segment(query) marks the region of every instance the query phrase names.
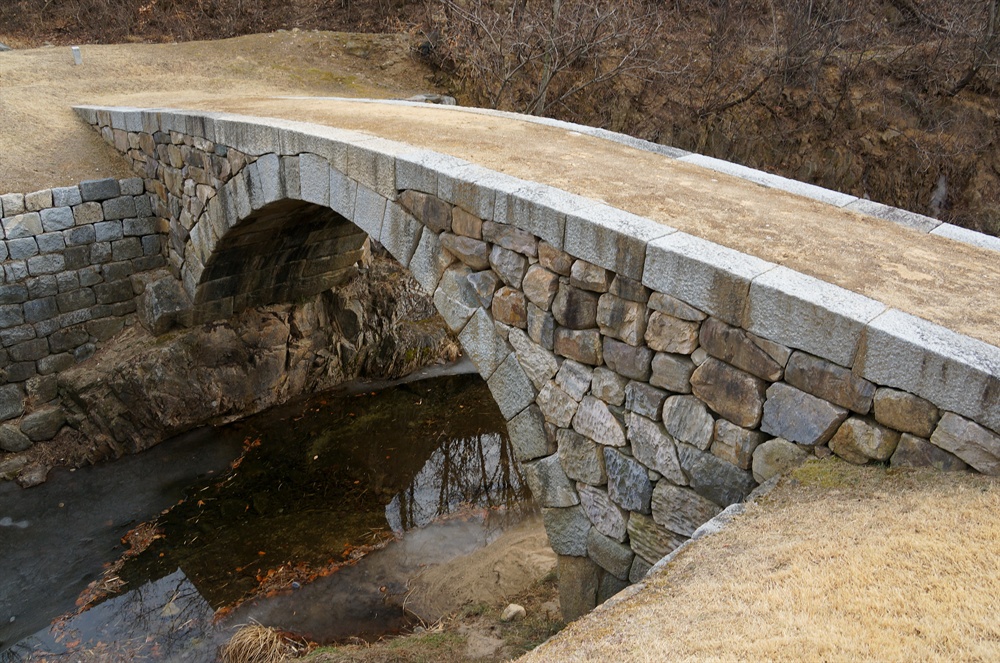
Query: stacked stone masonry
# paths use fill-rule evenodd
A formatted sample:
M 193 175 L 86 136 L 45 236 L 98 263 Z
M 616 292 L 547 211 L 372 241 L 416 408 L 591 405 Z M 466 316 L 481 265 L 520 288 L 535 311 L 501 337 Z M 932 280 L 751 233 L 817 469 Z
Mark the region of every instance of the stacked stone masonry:
M 500 174 L 451 157 L 353 132 L 291 122 L 214 114 L 83 107 L 77 112 L 126 154 L 156 197 L 156 213 L 167 220 L 166 260 L 184 304 L 163 305 L 155 282 L 145 286 L 147 321 L 153 327 L 221 319 L 250 306 L 319 291 L 340 279 L 364 250 L 364 236 L 378 241 L 417 278 L 486 380 L 507 423 L 518 459 L 542 512 L 550 543 L 559 556 L 566 615 L 572 617 L 641 578 L 654 563 L 688 539 L 697 527 L 748 494 L 757 484 L 810 455 L 837 455 L 849 462 L 1000 473 L 1000 350 L 826 283 L 579 196 Z
M 136 309 L 135 295 L 143 289 L 141 274 L 165 266 L 164 228 L 154 213 L 152 201 L 142 178 L 89 180 L 76 185 L 23 194 L 11 193 L 0 196 L 3 239 L 0 244 L 3 271 L 0 289 L 0 364 L 4 386 L 0 387 L 0 421 L 8 421 L 0 426 L 0 450 L 14 452 L 23 450 L 36 441 L 51 439 L 65 421 L 60 408 L 49 404 L 56 398 L 56 373 L 94 355 L 98 344 L 117 334 L 134 316 Z M 42 406 L 25 415 L 25 402 L 28 398 Z

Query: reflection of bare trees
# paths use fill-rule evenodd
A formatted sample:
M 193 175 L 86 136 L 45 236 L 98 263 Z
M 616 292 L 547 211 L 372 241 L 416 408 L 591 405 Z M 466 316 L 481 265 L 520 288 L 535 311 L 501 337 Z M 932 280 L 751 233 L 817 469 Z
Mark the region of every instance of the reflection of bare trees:
M 397 494 L 386 508 L 386 517 L 392 529 L 398 533 L 410 528 L 424 526 L 436 518 L 452 512 L 461 505 L 493 509 L 512 509 L 524 501 L 527 495 L 525 485 L 516 465 L 510 440 L 506 435 L 490 433 L 464 438 L 446 438 L 406 489 Z

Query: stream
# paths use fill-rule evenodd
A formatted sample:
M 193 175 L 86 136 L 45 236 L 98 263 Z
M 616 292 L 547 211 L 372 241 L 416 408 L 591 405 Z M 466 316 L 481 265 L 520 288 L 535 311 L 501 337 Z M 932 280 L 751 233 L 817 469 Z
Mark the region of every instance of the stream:
M 397 633 L 416 625 L 404 607 L 410 580 L 424 569 L 479 549 L 534 511 L 512 455 L 505 424 L 484 382 L 467 363 L 425 371 L 397 383 L 355 383 L 288 404 L 224 427 L 204 429 L 167 441 L 144 453 L 76 471 L 54 471 L 44 485 L 23 491 L 12 484 L 0 485 L 0 661 L 211 661 L 237 625 L 254 621 L 284 629 L 320 644 Z

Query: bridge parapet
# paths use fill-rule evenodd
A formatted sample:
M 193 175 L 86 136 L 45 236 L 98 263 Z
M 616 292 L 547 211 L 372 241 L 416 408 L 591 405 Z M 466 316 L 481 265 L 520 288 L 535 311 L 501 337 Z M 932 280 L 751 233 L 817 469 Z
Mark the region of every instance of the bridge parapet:
M 836 286 L 590 199 L 492 171 L 452 157 L 356 132 L 286 121 L 192 112 L 84 107 L 78 113 L 127 154 L 159 201 L 156 209 L 169 221 L 166 262 L 173 275 L 146 287 L 143 308 L 152 324 L 191 324 L 226 317 L 243 308 L 324 290 L 364 255 L 364 236 L 377 241 L 416 277 L 486 379 L 507 423 L 518 458 L 543 513 L 551 544 L 560 557 L 565 613 L 572 618 L 638 578 L 706 521 L 782 468 L 809 455 L 835 454 L 853 463 L 883 462 L 1000 473 L 1000 349 Z

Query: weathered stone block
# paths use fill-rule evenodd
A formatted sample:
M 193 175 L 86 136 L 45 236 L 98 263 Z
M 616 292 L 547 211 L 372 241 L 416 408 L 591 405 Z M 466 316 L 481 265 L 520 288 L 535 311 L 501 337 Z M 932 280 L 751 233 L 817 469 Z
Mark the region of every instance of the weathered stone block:
M 61 207 L 77 205 L 83 202 L 81 193 L 78 186 L 70 186 L 66 187 L 52 188 L 53 204 L 56 207 Z
M 438 284 L 444 271 L 451 264 L 452 259 L 446 252 L 442 251 L 438 236 L 434 232 L 425 229 L 422 233 L 409 265 L 409 270 L 427 294 L 432 295 Z
M 502 323 L 523 329 L 527 327 L 527 317 L 526 300 L 522 292 L 509 286 L 502 286 L 494 295 L 491 308 L 494 319 Z
M 654 310 L 662 312 L 672 317 L 688 321 L 699 322 L 705 320 L 708 315 L 674 297 L 656 292 L 652 292 L 648 300 L 648 307 Z
M 560 608 L 563 620 L 567 622 L 575 620 L 591 611 L 597 604 L 597 596 L 601 571 L 600 567 L 587 557 L 582 557 L 559 555 L 557 565 L 558 582 L 560 586 L 568 589 L 559 593 Z
M 583 330 L 597 327 L 597 314 L 598 296 L 594 293 L 583 290 L 561 283 L 552 304 L 552 312 L 557 322 L 564 327 L 575 330 Z
M 609 368 L 622 375 L 633 380 L 648 381 L 651 374 L 651 365 L 653 353 L 648 347 L 642 346 L 636 347 L 616 340 L 612 338 L 605 337 L 603 341 L 603 352 L 604 362 Z
M 107 220 L 115 220 L 129 218 L 134 218 L 136 214 L 134 198 L 130 196 L 124 196 L 105 200 L 102 204 L 104 218 Z M 64 225 L 69 222 L 69 213 L 64 220 L 63 227 L 57 229 L 64 229 L 73 224 Z
M 556 384 L 575 400 L 580 401 L 586 394 L 590 388 L 593 375 L 593 370 L 587 366 L 571 360 L 567 360 L 562 363 L 555 378 Z
M 38 212 L 29 212 L 23 214 L 10 217 L 6 217 L 2 219 L 2 223 L 5 235 L 7 239 L 16 239 L 30 237 L 43 233 L 43 230 Z
M 473 273 L 468 277 L 470 283 L 475 290 L 480 302 L 484 308 L 491 308 L 494 296 L 497 289 L 500 285 L 500 279 L 490 268 L 485 270 Z
M 452 230 L 455 234 L 476 239 L 482 239 L 482 232 L 483 220 L 459 207 L 455 207 L 452 211 L 452 217 L 451 226 Z
M 24 393 L 18 385 L 9 384 L 0 386 L 0 421 L 8 420 L 20 416 L 24 411 Z
M 695 362 L 686 355 L 663 353 L 657 353 L 653 358 L 651 364 L 651 376 L 649 380 L 650 384 L 678 393 L 691 393 L 691 378 L 696 368 Z
M 628 425 L 628 438 L 635 458 L 673 483 L 684 485 L 688 483 L 679 463 L 675 442 L 667 433 L 662 425 L 631 412 L 627 417 Z
M 434 295 L 434 304 L 452 331 L 459 332 L 479 307 L 479 299 L 468 278 L 471 272 L 465 265 L 449 267 L 443 274 L 439 285 Z
M 603 367 L 598 367 L 593 370 L 592 388 L 592 392 L 594 396 L 610 405 L 620 406 L 624 403 L 625 395 L 625 388 L 629 380 L 613 371 Z
M 527 306 L 527 329 L 529 337 L 535 342 L 547 349 L 552 350 L 554 346 L 554 338 L 555 324 L 554 317 L 534 304 L 529 302 Z
M 598 293 L 606 293 L 610 285 L 611 275 L 603 268 L 583 260 L 575 260 L 571 268 L 570 277 L 570 284 L 574 287 Z
M 608 482 L 608 493 L 612 501 L 627 510 L 646 514 L 650 513 L 650 503 L 652 492 L 652 485 L 648 478 L 647 469 L 634 458 L 626 455 L 613 448 L 604 448 L 605 466 Z
M 896 448 L 890 460 L 890 467 L 895 468 L 932 468 L 942 471 L 967 471 L 970 466 L 956 456 L 932 444 L 927 440 L 908 433 L 903 433 Z
M 523 463 L 522 467 L 525 478 L 535 500 L 543 507 L 565 507 L 576 506 L 579 502 L 579 498 L 572 484 L 566 476 L 561 464 L 558 453 L 543 458 Z M 586 516 L 581 511 L 580 515 L 586 520 Z M 587 527 L 591 523 L 587 519 Z
M 487 221 L 483 223 L 482 234 L 485 241 L 498 245 L 508 250 L 532 257 L 537 256 L 537 249 L 538 241 L 536 237 L 528 232 L 509 225 Z
M 629 516 L 628 531 L 630 546 L 640 558 L 653 565 L 685 542 L 687 538 L 657 525 L 651 516 L 633 512 Z
M 789 359 L 785 372 L 785 381 L 797 388 L 860 414 L 866 414 L 870 411 L 875 390 L 875 384 L 854 375 L 850 370 L 802 352 L 794 352 Z
M 463 349 L 473 361 L 483 379 L 488 380 L 511 352 L 511 348 L 496 332 L 493 321 L 487 313 L 481 309 L 477 309 L 459 334 L 459 340 Z
M 577 488 L 583 508 L 587 516 L 597 530 L 606 536 L 620 542 L 624 542 L 627 534 L 627 526 L 628 512 L 612 502 L 606 490 L 584 484 L 578 484 Z
M 745 327 L 750 332 L 788 346 L 798 348 L 843 366 L 852 366 L 864 326 L 885 310 L 885 305 L 860 295 L 784 267 L 779 266 L 754 280 L 749 295 L 748 319 Z
M 0 207 L 3 211 L 3 216 L 16 216 L 25 212 L 24 195 L 19 193 L 12 193 L 0 195 Z
M 940 411 L 931 402 L 906 392 L 883 387 L 876 390 L 874 397 L 874 417 L 880 423 L 891 428 L 911 434 L 919 438 L 930 438 L 940 418 Z
M 765 432 L 790 441 L 810 446 L 823 444 L 829 441 L 847 416 L 847 410 L 799 390 L 784 383 L 774 383 L 767 391 L 767 399 L 763 409 L 763 416 L 760 427 Z
M 443 233 L 440 237 L 441 246 L 459 260 L 474 270 L 484 270 L 490 268 L 489 255 L 489 247 L 485 242 L 467 237 L 459 236 L 449 233 Z
M 774 438 L 758 446 L 753 453 L 752 464 L 754 479 L 760 483 L 764 483 L 775 476 L 786 473 L 802 464 L 808 457 L 808 453 L 800 447 L 786 440 L 779 438 Z
M 599 298 L 597 313 L 597 322 L 602 334 L 613 337 L 633 346 L 637 346 L 642 343 L 646 328 L 645 315 L 646 309 L 642 304 L 620 298 L 611 294 L 604 294 Z
M 39 211 L 46 208 L 51 208 L 53 203 L 52 194 L 51 189 L 45 189 L 25 194 L 24 199 L 25 208 L 30 212 L 35 211 Z
M 650 563 L 637 554 L 633 561 L 632 567 L 630 570 L 629 579 L 630 583 L 634 584 L 640 582 L 645 579 L 652 567 Z
M 541 389 L 536 401 L 546 420 L 551 423 L 562 428 L 570 426 L 578 407 L 578 402 L 557 386 L 554 382 L 550 382 Z
M 399 202 L 416 218 L 423 224 L 435 232 L 447 232 L 452 230 L 452 206 L 438 198 L 434 196 L 408 189 L 399 195 Z M 472 216 L 462 212 L 467 216 Z
M 715 427 L 715 423 L 704 404 L 698 399 L 693 396 L 672 396 L 664 403 L 662 417 L 666 430 L 675 440 L 690 444 L 701 450 L 707 450 L 712 442 Z
M 27 450 L 33 445 L 33 441 L 16 426 L 11 424 L 2 424 L 0 427 L 0 450 L 15 453 Z
M 625 409 L 655 421 L 659 420 L 662 406 L 667 397 L 667 393 L 644 382 L 632 381 L 627 384 L 625 392 Z
M 659 481 L 653 491 L 651 505 L 653 520 L 658 524 L 678 534 L 689 537 L 703 524 L 721 512 L 721 508 L 713 502 L 699 495 L 691 489 L 679 487 L 664 481 Z
M 519 362 L 527 375 L 537 389 L 541 390 L 559 369 L 559 366 L 554 355 L 530 340 L 525 332 L 520 329 L 514 328 L 509 331 L 508 340 L 517 354 Z
M 657 351 L 684 354 L 690 354 L 698 345 L 698 339 L 699 323 L 672 317 L 655 310 L 650 317 L 644 337 L 650 348 Z
M 538 256 L 541 266 L 548 270 L 564 276 L 570 276 L 572 267 L 574 260 L 572 256 L 547 242 L 543 241 L 538 243 Z
M 66 420 L 64 411 L 59 407 L 50 407 L 37 410 L 25 416 L 22 420 L 20 426 L 21 431 L 33 442 L 45 441 L 53 438 L 64 424 Z
M 710 451 L 718 457 L 744 470 L 750 469 L 753 453 L 757 447 L 767 439 L 766 435 L 758 431 L 749 430 L 735 425 L 725 419 L 720 419 L 715 422 L 714 437 Z
M 388 200 L 378 193 L 358 183 L 357 189 L 354 215 L 352 221 L 372 238 L 382 237 L 382 225 L 385 215 L 385 211 Z
M 542 508 L 543 521 L 550 546 L 558 555 L 583 556 L 587 555 L 587 548 L 588 532 L 592 529 L 592 525 L 580 505 L 561 508 Z
M 407 213 L 398 204 L 386 202 L 379 241 L 402 266 L 407 267 L 419 241 L 424 228 L 416 219 Z
M 537 406 L 532 405 L 526 408 L 508 422 L 508 432 L 517 460 L 521 462 L 541 457 L 548 453 L 548 440 L 544 427 L 544 417 Z
M 103 179 L 82 181 L 79 185 L 83 201 L 101 201 L 120 196 L 121 192 L 118 180 L 111 178 L 105 178 Z
M 527 259 L 522 255 L 496 244 L 489 253 L 489 263 L 496 272 L 507 285 L 516 288 L 520 288 L 527 268 Z
M 692 392 L 714 411 L 737 425 L 746 428 L 755 428 L 760 422 L 764 406 L 766 383 L 760 379 L 713 358 L 709 358 L 693 372 L 691 378 Z
M 572 425 L 574 430 L 600 444 L 612 447 L 620 447 L 626 445 L 626 440 L 622 425 L 609 409 L 605 403 L 591 396 L 583 398 L 573 418 Z
M 556 354 L 589 365 L 598 366 L 603 363 L 603 355 L 600 332 L 596 329 L 580 330 L 569 329 L 562 327 L 557 327 L 554 333 L 553 349 Z
M 10 258 L 18 260 L 26 259 L 39 253 L 39 248 L 35 237 L 28 237 L 24 238 L 7 240 L 7 246 Z
M 41 224 L 45 232 L 55 232 L 65 230 L 74 226 L 74 216 L 71 207 L 64 207 L 50 208 L 41 210 L 39 214 Z M 132 200 L 131 197 L 126 200 Z
M 618 274 L 614 278 L 609 289 L 609 293 L 626 300 L 643 304 L 648 303 L 651 291 L 639 281 L 628 278 Z
M 504 418 L 509 420 L 534 401 L 537 392 L 517 360 L 516 356 L 512 353 L 501 363 L 487 381 L 489 387 Z
M 558 275 L 536 264 L 528 268 L 522 282 L 522 288 L 527 298 L 541 310 L 548 311 L 558 290 L 559 284 Z
M 750 473 L 741 470 L 709 453 L 701 451 L 690 445 L 678 443 L 677 448 L 679 462 L 688 479 L 688 483 L 697 493 L 723 507 L 742 501 L 757 485 Z
M 774 382 L 781 379 L 784 369 L 751 339 L 746 332 L 714 318 L 710 318 L 702 324 L 699 334 L 699 342 L 710 355 L 762 379 Z
M 945 412 L 930 439 L 932 444 L 953 454 L 980 472 L 991 475 L 1000 475 L 1000 436 L 973 422 L 950 412 Z
M 600 533 L 595 527 L 588 532 L 587 543 L 587 552 L 590 558 L 612 575 L 621 580 L 627 580 L 634 554 L 630 547 Z
M 849 462 L 860 465 L 865 464 L 870 460 L 884 461 L 889 459 L 895 450 L 900 438 L 900 433 L 879 425 L 871 421 L 857 417 L 849 417 L 839 428 L 829 443 L 830 449 L 839 456 Z
M 605 471 L 603 454 L 600 446 L 589 439 L 571 430 L 560 429 L 557 434 L 558 454 L 566 475 L 571 479 L 595 486 L 602 485 L 607 482 L 607 476 Z

